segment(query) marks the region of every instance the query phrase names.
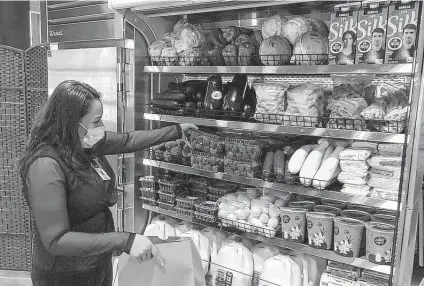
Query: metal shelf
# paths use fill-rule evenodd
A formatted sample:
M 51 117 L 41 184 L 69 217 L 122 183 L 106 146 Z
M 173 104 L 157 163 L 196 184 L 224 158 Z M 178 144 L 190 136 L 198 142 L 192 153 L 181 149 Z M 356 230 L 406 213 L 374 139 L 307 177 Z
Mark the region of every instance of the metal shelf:
M 283 191 L 322 198 L 337 200 L 347 202 L 353 202 L 356 204 L 360 204 L 388 210 L 397 210 L 397 202 L 354 195 L 332 191 L 319 190 L 298 185 L 290 185 L 279 183 L 274 183 L 268 182 L 255 178 L 248 178 L 233 176 L 223 173 L 217 173 L 196 169 L 191 167 L 153 160 L 147 159 L 143 159 L 143 164 L 146 165 L 183 173 L 212 178 L 222 180 L 264 188 L 272 189 L 276 192 Z
M 367 269 L 386 274 L 390 274 L 390 266 L 382 265 L 378 265 L 374 264 L 363 258 L 351 258 L 343 257 L 331 251 L 318 249 L 313 248 L 307 245 L 283 240 L 276 238 L 268 238 L 263 236 L 247 233 L 243 233 L 242 235 L 247 238 L 257 241 L 264 242 L 269 244 L 314 256 L 355 266 L 365 269 Z M 153 206 L 143 205 L 144 209 L 148 210 L 173 217 L 186 221 L 193 222 L 193 219 L 190 217 L 182 216 L 175 213 L 177 212 L 163 210 Z M 215 228 L 220 229 L 216 225 Z M 207 225 L 211 228 L 213 226 Z
M 320 137 L 367 141 L 391 143 L 404 144 L 405 138 L 405 134 L 398 134 L 378 132 L 333 129 L 323 128 L 307 127 L 287 126 L 272 124 L 231 121 L 203 118 L 188 117 L 169 115 L 164 115 L 148 113 L 144 113 L 143 118 L 149 120 L 178 123 L 191 123 L 196 125 L 214 127 L 234 129 L 250 131 L 258 131 L 271 133 L 290 134 L 294 134 Z
M 144 72 L 151 73 L 167 73 L 190 74 L 211 74 L 215 73 L 224 74 L 234 74 L 238 73 L 253 74 L 263 74 L 298 75 L 311 75 L 340 73 L 353 74 L 386 74 L 390 75 L 397 74 L 412 74 L 413 70 L 413 64 L 382 64 L 378 65 L 353 65 L 349 66 L 337 65 L 302 65 L 272 66 L 144 66 Z

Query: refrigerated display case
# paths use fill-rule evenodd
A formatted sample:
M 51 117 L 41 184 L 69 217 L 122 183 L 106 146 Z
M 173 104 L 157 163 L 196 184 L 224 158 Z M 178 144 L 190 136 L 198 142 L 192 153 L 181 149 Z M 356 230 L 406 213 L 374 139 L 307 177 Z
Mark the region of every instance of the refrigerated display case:
M 339 192 L 340 189 L 323 190 L 284 182 L 271 182 L 259 177 L 244 177 L 194 168 L 190 166 L 155 160 L 150 155 L 150 151 L 121 155 L 116 158 L 121 194 L 118 214 L 115 218 L 119 230 L 142 232 L 151 219 L 152 213 L 159 213 L 198 223 L 196 218 L 178 215 L 175 211 L 144 204 L 139 198 L 139 177 L 165 170 L 267 189 L 274 194 L 282 190 L 294 194 L 335 200 L 396 212 L 396 233 L 390 265 L 378 265 L 369 261 L 365 257 L 353 258 L 341 256 L 330 250 L 317 249 L 302 243 L 286 241 L 278 237 L 272 238 L 250 232 L 242 235 L 252 240 L 265 242 L 287 249 L 389 275 L 391 285 L 410 285 L 415 254 L 418 215 L 417 202 L 420 197 L 422 175 L 419 171 L 419 151 L 423 104 L 422 76 L 424 44 L 419 34 L 414 63 L 339 66 L 335 65 L 266 65 L 230 66 L 200 65 L 180 66 L 163 60 L 162 65 L 149 58 L 148 47 L 167 32 L 172 31 L 174 24 L 182 18 L 208 32 L 215 28 L 224 28 L 228 26 L 245 27 L 255 30 L 260 30 L 262 23 L 270 17 L 277 14 L 284 15 L 289 19 L 297 15 L 313 17 L 329 24 L 334 5 L 344 2 L 292 1 L 173 1 L 148 1 L 119 1 L 110 0 L 108 10 L 104 9 L 105 1 L 92 4 L 103 11 L 91 16 L 91 21 L 98 20 L 105 21 L 106 25 L 88 27 L 90 21 L 76 23 L 81 15 L 81 3 L 59 4 L 48 7 L 48 14 L 57 15 L 49 21 L 49 40 L 52 57 L 49 62 L 49 88 L 53 87 L 59 80 L 73 76 L 71 67 L 80 70 L 91 62 L 102 71 L 86 69 L 76 78 L 86 78 L 89 71 L 93 86 L 99 89 L 104 85 L 110 107 L 111 129 L 121 132 L 154 128 L 168 124 L 191 123 L 204 127 L 215 128 L 221 131 L 245 132 L 262 136 L 304 136 L 317 140 L 321 138 L 399 144 L 403 148 L 401 184 L 398 201 Z M 211 74 L 220 74 L 223 82 L 230 81 L 234 74 L 247 74 L 250 82 L 261 79 L 289 85 L 295 85 L 307 82 L 315 84 L 330 92 L 333 85 L 332 75 L 346 74 L 350 77 L 361 75 L 373 77 L 373 84 L 404 85 L 409 87 L 408 117 L 405 128 L 392 130 L 362 128 L 362 121 L 359 128 L 346 127 L 346 121 L 335 128 L 328 125 L 316 125 L 301 118 L 291 117 L 285 124 L 272 122 L 269 114 L 262 114 L 262 120 L 245 120 L 241 117 L 229 117 L 221 112 L 206 113 L 196 109 L 175 112 L 155 110 L 149 104 L 154 95 L 167 89 L 169 83 L 175 81 L 204 80 Z M 115 34 L 108 39 L 98 39 L 95 34 L 108 38 L 103 33 L 113 30 Z M 100 72 L 105 73 L 106 62 L 111 76 L 102 77 Z M 72 25 L 65 26 L 70 22 L 84 27 L 83 32 Z M 423 15 L 420 10 L 418 22 L 421 29 Z M 67 9 L 72 12 L 64 18 L 62 9 Z M 222 224 L 213 224 L 208 226 L 222 229 Z M 62 34 L 72 34 L 67 41 Z M 116 89 L 110 86 L 111 82 L 118 85 Z

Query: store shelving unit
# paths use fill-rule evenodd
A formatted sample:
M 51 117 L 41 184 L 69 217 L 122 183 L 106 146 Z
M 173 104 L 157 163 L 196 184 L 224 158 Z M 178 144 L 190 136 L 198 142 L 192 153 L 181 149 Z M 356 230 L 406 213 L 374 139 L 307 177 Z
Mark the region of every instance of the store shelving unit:
M 238 73 L 253 74 L 268 74 L 291 75 L 319 75 L 339 73 L 356 74 L 376 74 L 374 73 L 391 75 L 398 74 L 411 74 L 413 71 L 413 64 L 382 64 L 380 65 L 354 66 L 340 66 L 322 65 L 310 66 L 306 65 L 302 66 L 289 66 L 291 65 L 283 66 L 144 66 L 144 72 L 151 73 L 169 73 L 174 74 L 178 73 L 189 74 L 211 74 L 215 73 L 224 74 L 234 74 Z
M 249 178 L 234 176 L 220 172 L 216 173 L 193 168 L 188 166 L 184 166 L 170 163 L 152 160 L 148 159 L 144 159 L 142 164 L 150 166 L 182 173 L 188 174 L 232 182 L 249 185 L 261 188 L 267 188 L 273 190 L 278 194 L 279 190 L 293 193 L 329 199 L 332 199 L 347 202 L 354 202 L 356 203 L 389 210 L 397 210 L 397 202 L 393 201 L 353 195 L 332 191 L 312 189 L 298 185 L 292 185 L 268 182 L 255 178 Z
M 201 126 L 217 128 L 223 130 L 259 131 L 266 134 L 280 135 L 284 134 L 310 136 L 317 138 L 332 138 L 396 144 L 401 144 L 405 147 L 403 179 L 399 201 L 392 201 L 343 193 L 331 190 L 319 190 L 298 185 L 269 182 L 255 178 L 246 178 L 196 169 L 191 167 L 153 160 L 145 152 L 144 158 L 135 156 L 136 166 L 143 166 L 151 172 L 153 168 L 161 169 L 270 189 L 274 192 L 285 191 L 293 193 L 331 199 L 365 205 L 397 212 L 397 238 L 394 247 L 393 264 L 384 266 L 374 264 L 363 258 L 346 258 L 329 251 L 316 249 L 303 244 L 290 242 L 277 238 L 272 239 L 249 233 L 243 233 L 242 235 L 253 240 L 267 242 L 281 247 L 391 275 L 393 285 L 408 285 L 408 274 L 412 269 L 415 234 L 414 222 L 416 215 L 414 202 L 417 196 L 414 187 L 415 174 L 410 173 L 415 167 L 419 143 L 418 140 L 424 103 L 422 80 L 422 66 L 424 47 L 424 41 L 420 40 L 418 45 L 416 62 L 408 64 L 357 65 L 349 66 L 314 65 L 258 66 L 159 66 L 148 63 L 141 68 L 138 74 L 139 78 L 145 77 L 144 81 L 150 90 L 150 98 L 153 98 L 153 94 L 162 90 L 170 78 L 197 79 L 204 78 L 211 74 L 220 74 L 224 77 L 242 73 L 261 78 L 266 77 L 289 83 L 307 82 L 312 78 L 314 83 L 322 81 L 323 85 L 330 83 L 333 74 L 372 75 L 410 85 L 410 112 L 407 124 L 403 134 L 303 126 L 286 126 L 275 124 L 229 120 L 222 117 L 214 118 L 203 116 L 188 116 L 156 113 L 146 107 L 148 100 L 143 101 L 143 113 L 138 114 L 139 118 L 149 122 L 149 128 L 154 128 L 160 123 L 190 123 Z M 120 12 L 128 22 L 142 33 L 149 44 L 162 35 L 153 33 L 155 28 L 146 24 L 149 19 L 157 17 L 163 19 L 169 16 L 193 15 L 191 19 L 197 19 L 197 24 L 202 24 L 200 19 L 212 10 L 210 6 L 175 8 L 147 9 L 123 4 L 122 8 L 130 8 Z M 233 5 L 231 13 L 240 19 L 228 20 L 228 10 L 225 19 L 225 26 L 233 25 L 238 26 L 242 23 L 250 23 L 250 27 L 259 27 L 263 19 L 275 14 L 277 9 L 273 5 L 289 5 L 287 9 L 295 8 L 295 4 L 308 1 L 267 1 L 271 11 L 267 15 L 262 9 L 258 14 L 237 12 L 237 7 Z M 178 218 L 182 220 L 193 221 L 193 218 L 180 216 L 173 212 L 146 205 L 142 205 L 144 209 Z M 215 20 L 219 24 L 219 13 L 224 12 L 230 1 L 224 1 L 223 7 L 213 7 L 214 16 L 206 25 L 208 29 L 213 27 Z M 329 4 L 320 3 L 311 10 L 329 14 Z M 252 1 L 249 7 L 239 6 L 239 9 L 256 7 Z M 420 28 L 423 28 L 423 15 L 420 15 Z M 251 19 L 252 15 L 261 15 L 261 19 Z M 295 11 L 289 15 L 297 15 Z M 146 63 L 146 58 L 140 62 Z M 175 18 L 168 18 L 175 22 Z M 218 224 L 215 228 L 222 228 Z
M 296 126 L 287 126 L 272 124 L 231 121 L 216 119 L 189 117 L 173 115 L 166 115 L 150 113 L 143 113 L 143 119 L 150 120 L 177 123 L 189 123 L 202 126 L 214 127 L 248 131 L 258 131 L 279 134 L 293 134 L 309 136 L 355 140 L 361 140 L 377 142 L 403 144 L 405 141 L 405 134 L 398 134 L 379 132 L 360 131 L 323 128 Z
M 287 241 L 277 238 L 269 238 L 255 234 L 249 233 L 242 233 L 243 236 L 254 241 L 263 242 L 283 248 L 292 250 L 318 257 L 351 265 L 385 274 L 390 274 L 390 266 L 384 265 L 377 265 L 366 260 L 366 258 L 351 258 L 343 257 L 331 251 L 313 248 L 307 245 L 299 243 Z M 218 224 L 202 223 L 197 221 L 190 217 L 179 215 L 174 211 L 169 211 L 161 209 L 157 207 L 147 205 L 143 205 L 143 208 L 154 212 L 173 217 L 190 222 L 203 224 L 206 226 L 222 230 L 224 229 Z

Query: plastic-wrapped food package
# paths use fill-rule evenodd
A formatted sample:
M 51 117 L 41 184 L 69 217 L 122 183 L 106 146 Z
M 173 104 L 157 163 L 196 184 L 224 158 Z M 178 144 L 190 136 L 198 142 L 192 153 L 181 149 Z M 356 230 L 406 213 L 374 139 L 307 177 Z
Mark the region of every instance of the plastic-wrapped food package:
M 225 233 L 215 229 L 211 228 L 206 228 L 201 231 L 209 240 L 211 252 L 211 262 L 209 270 L 208 275 L 212 275 L 216 267 L 218 257 L 218 253 L 222 245 L 222 243 L 225 239 L 226 237 Z
M 377 151 L 378 147 L 378 143 L 369 142 L 361 141 L 356 141 L 352 143 L 351 146 L 354 149 L 366 149 L 372 151 L 370 152 L 374 152 Z
M 400 186 L 400 180 L 390 179 L 379 177 L 372 175 L 368 181 L 368 186 L 375 188 L 388 190 L 391 191 L 398 191 Z
M 356 195 L 367 196 L 370 194 L 371 187 L 370 187 L 366 185 L 360 185 L 344 184 L 342 189 L 341 192 L 344 193 L 352 194 Z
M 365 173 L 369 170 L 369 166 L 367 162 L 364 160 L 365 161 L 346 160 L 340 160 L 340 166 L 342 171 L 348 173 L 355 173 L 353 174 L 360 173 Z
M 340 152 L 339 157 L 340 160 L 345 160 L 360 161 L 364 161 L 368 159 L 371 155 L 371 151 L 369 150 L 361 149 L 363 150 L 358 150 L 350 148 L 347 148 Z
M 399 200 L 398 199 L 399 193 L 398 191 L 382 189 L 380 188 L 373 188 L 371 191 L 369 196 L 373 198 L 385 199 L 395 201 Z
M 354 174 L 343 172 L 341 172 L 338 177 L 339 182 L 346 184 L 359 185 L 366 185 L 368 181 L 369 175 L 368 177 L 368 173 L 358 174 Z
M 254 275 L 252 285 L 257 285 L 258 283 L 258 279 L 263 269 L 264 263 L 267 259 L 276 255 L 279 254 L 279 250 L 277 247 L 264 243 L 260 243 L 255 245 L 252 249 L 254 265 Z
M 286 92 L 290 85 L 284 83 L 261 81 L 253 81 L 252 85 L 256 92 L 257 98 L 257 103 L 256 110 L 255 119 L 259 121 L 265 122 L 269 121 L 267 114 L 283 114 L 286 108 Z M 280 122 L 272 122 L 275 123 L 282 123 Z
M 378 144 L 378 152 L 380 155 L 387 154 L 393 155 L 397 155 L 401 156 L 403 152 L 403 148 L 404 148 L 403 144 L 395 144 L 385 143 L 382 143 Z
M 198 250 L 200 254 L 202 261 L 204 275 L 207 275 L 209 267 L 209 262 L 211 254 L 210 243 L 208 238 L 198 230 L 197 230 L 192 229 L 181 235 L 183 237 L 190 237 Z
M 401 175 L 401 169 L 399 166 L 398 168 L 394 168 L 391 170 L 385 170 L 371 169 L 370 175 L 371 174 L 372 176 L 390 179 L 395 179 L 399 180 Z
M 223 244 L 218 253 L 217 266 L 212 275 L 212 285 L 215 286 L 226 285 L 227 278 L 231 278 L 231 286 L 250 286 L 251 284 L 254 269 L 253 262 L 253 255 L 251 251 L 240 242 L 240 238 L 228 244 Z
M 161 239 L 165 240 L 169 237 L 176 236 L 175 228 L 170 224 L 168 223 L 164 217 L 159 217 L 159 219 L 153 223 L 149 224 L 146 228 L 144 232 L 145 237 L 146 236 L 153 236 L 158 237 Z
M 402 157 L 398 156 L 385 156 L 377 155 L 379 156 L 374 156 L 367 160 L 368 164 L 373 168 L 379 170 L 387 171 L 398 170 L 402 165 Z
M 290 256 L 280 254 L 265 260 L 262 272 L 260 276 L 259 286 L 274 285 L 282 286 L 289 285 L 298 286 L 302 286 L 302 281 L 301 277 L 302 275 L 301 268 L 295 261 L 290 258 Z

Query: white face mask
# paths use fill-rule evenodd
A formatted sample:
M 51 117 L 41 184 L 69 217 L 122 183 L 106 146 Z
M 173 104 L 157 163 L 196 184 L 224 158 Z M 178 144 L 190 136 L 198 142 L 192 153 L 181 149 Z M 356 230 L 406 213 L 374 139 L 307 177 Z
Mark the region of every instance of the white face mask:
M 82 141 L 84 147 L 88 147 L 91 148 L 98 142 L 104 138 L 105 134 L 106 131 L 104 126 L 100 126 L 95 128 L 87 128 L 83 125 L 80 123 L 79 123 L 83 128 L 87 130 L 87 134 L 85 135 L 81 141 Z

